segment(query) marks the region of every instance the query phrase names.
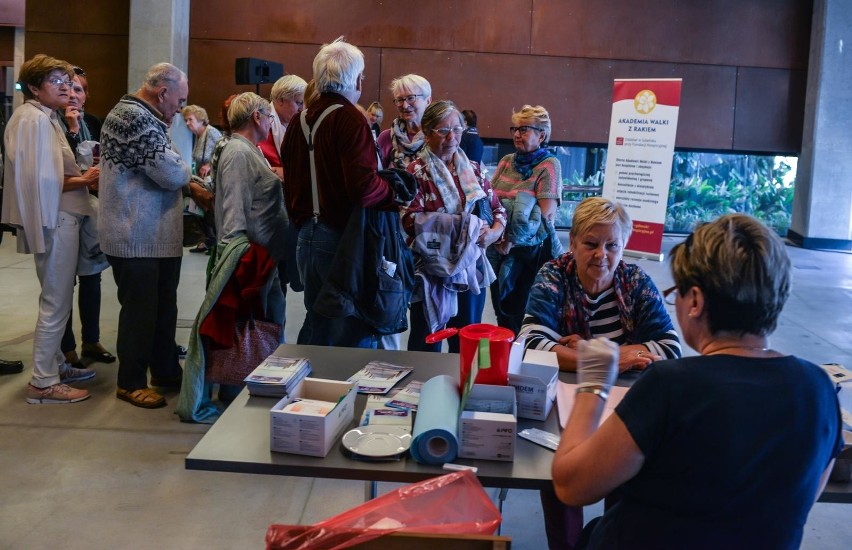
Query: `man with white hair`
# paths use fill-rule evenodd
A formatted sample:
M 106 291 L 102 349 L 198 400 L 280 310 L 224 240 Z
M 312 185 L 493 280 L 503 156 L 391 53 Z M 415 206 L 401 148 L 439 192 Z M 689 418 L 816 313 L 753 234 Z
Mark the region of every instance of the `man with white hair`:
M 297 253 L 299 270 L 304 287 L 304 298 L 307 314 L 298 338 L 299 344 L 357 347 L 376 347 L 377 340 L 371 328 L 354 316 L 333 318 L 324 317 L 312 310 L 320 289 L 327 277 L 340 239 L 354 206 L 392 211 L 399 207 L 392 187 L 378 173 L 378 160 L 374 140 L 366 119 L 355 106 L 361 96 L 364 64 L 362 51 L 341 38 L 321 48 L 313 63 L 313 75 L 319 96 L 309 104 L 305 122 L 312 128 L 318 200 L 318 211 L 314 212 L 309 148 L 299 120 L 295 119 L 289 124 L 282 147 L 287 210 L 291 221 L 299 230 Z M 316 122 L 328 108 L 335 105 L 341 106 L 327 113 L 318 127 Z
M 152 386 L 177 387 L 180 383 L 182 374 L 175 342 L 177 314 L 177 295 L 182 253 L 182 188 L 190 182 L 191 170 L 173 147 L 167 133 L 169 123 L 185 104 L 188 94 L 188 81 L 185 73 L 170 63 L 159 63 L 149 69 L 140 90 L 123 97 L 104 120 L 101 137 L 101 163 L 99 232 L 101 248 L 107 255 L 116 282 L 120 310 L 117 342 L 118 368 L 117 397 L 139 407 L 154 408 L 165 406 L 165 398 L 148 387 L 147 372 L 150 367 Z

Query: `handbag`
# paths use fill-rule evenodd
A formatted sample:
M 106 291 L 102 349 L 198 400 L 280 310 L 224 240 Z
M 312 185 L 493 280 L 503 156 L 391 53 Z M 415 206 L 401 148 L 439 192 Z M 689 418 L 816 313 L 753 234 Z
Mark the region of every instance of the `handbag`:
M 281 325 L 272 322 L 255 320 L 251 317 L 245 320 L 237 321 L 235 329 L 235 343 L 231 348 L 210 350 L 209 346 L 205 346 L 206 357 L 205 380 L 209 382 L 230 385 L 242 385 L 245 379 L 255 368 L 275 351 L 280 343 Z

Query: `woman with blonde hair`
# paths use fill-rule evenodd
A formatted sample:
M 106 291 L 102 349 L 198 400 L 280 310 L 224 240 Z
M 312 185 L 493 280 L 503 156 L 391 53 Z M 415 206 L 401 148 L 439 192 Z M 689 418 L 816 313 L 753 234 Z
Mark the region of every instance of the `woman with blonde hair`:
M 516 151 L 501 158 L 492 179 L 492 187 L 507 211 L 508 223 L 505 233 L 488 251 L 488 257 L 498 277 L 491 289 L 491 299 L 499 325 L 511 329 L 516 333 L 521 329 L 528 293 L 538 270 L 545 262 L 562 254 L 562 245 L 556 233 L 553 221 L 562 198 L 561 163 L 547 147 L 551 133 L 551 122 L 548 111 L 542 106 L 525 105 L 512 115 L 510 131 Z
M 674 286 L 664 293 L 676 293 L 675 310 L 685 341 L 701 355 L 655 363 L 646 370 L 607 419 L 598 427 L 610 388 L 619 371 L 620 349 L 605 338 L 578 345 L 578 394 L 551 468 L 556 495 L 568 505 L 583 506 L 616 491 L 620 498 L 590 530 L 590 548 L 638 547 L 645 548 L 799 548 L 809 510 L 822 491 L 836 456 L 843 449 L 840 414 L 834 385 L 819 367 L 807 361 L 775 350 L 768 341 L 790 292 L 791 265 L 782 240 L 759 221 L 745 214 L 729 214 L 698 228 L 670 254 Z

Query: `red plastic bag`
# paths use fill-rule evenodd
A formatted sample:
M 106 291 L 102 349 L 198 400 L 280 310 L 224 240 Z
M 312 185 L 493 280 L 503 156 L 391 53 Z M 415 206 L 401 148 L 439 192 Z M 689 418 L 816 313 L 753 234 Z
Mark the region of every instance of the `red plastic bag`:
M 493 534 L 501 522 L 501 515 L 484 490 L 477 477 L 470 470 L 452 473 L 400 488 L 312 526 L 270 525 L 266 536 L 267 548 L 271 550 L 343 549 L 397 531 L 451 534 Z

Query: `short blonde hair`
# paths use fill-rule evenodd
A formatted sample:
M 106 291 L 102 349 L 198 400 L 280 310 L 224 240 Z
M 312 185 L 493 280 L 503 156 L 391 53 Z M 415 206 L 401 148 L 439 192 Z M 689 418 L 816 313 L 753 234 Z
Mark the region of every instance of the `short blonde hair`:
M 206 127 L 209 123 L 209 119 L 208 115 L 206 111 L 203 107 L 196 105 L 186 105 L 181 111 L 182 116 L 185 117 L 191 115 L 195 116 L 198 121 L 203 123 Z
M 627 211 L 620 203 L 601 197 L 590 197 L 585 199 L 576 207 L 569 235 L 572 241 L 588 232 L 594 225 L 615 225 L 621 234 L 623 244 L 627 243 L 632 232 L 632 221 Z
M 512 114 L 512 121 L 515 126 L 521 126 L 523 122 L 529 122 L 532 126 L 543 129 L 544 139 L 541 146 L 545 145 L 550 141 L 552 127 L 548 111 L 542 106 L 532 106 L 527 104 L 522 106 L 520 110 Z
M 18 82 L 21 84 L 21 90 L 26 99 L 34 99 L 34 95 L 28 87 L 31 85 L 39 89 L 50 73 L 57 70 L 64 72 L 70 80 L 74 78 L 74 73 L 72 65 L 66 61 L 43 54 L 38 54 L 23 63 L 19 72 Z
M 253 92 L 245 92 L 238 95 L 232 100 L 228 110 L 228 117 L 229 125 L 232 131 L 238 130 L 248 123 L 252 115 L 256 111 L 261 111 L 265 109 L 267 115 L 273 111 L 270 102 Z
M 780 313 L 789 295 L 791 286 L 791 263 L 784 244 L 776 234 L 758 220 L 746 214 L 727 214 L 712 222 L 700 225 L 685 241 L 675 246 L 671 252 L 671 269 L 678 291 L 684 294 L 693 286 L 699 287 L 704 294 L 709 328 L 712 334 L 727 332 L 746 334 L 767 335 L 775 330 Z
M 294 100 L 297 95 L 304 94 L 307 83 L 304 79 L 295 75 L 289 74 L 278 79 L 274 84 L 271 90 L 270 97 L 271 102 L 281 99 Z
M 374 115 L 378 115 L 380 112 L 383 116 L 384 111 L 382 105 L 378 101 L 374 101 L 367 107 L 367 111 Z
M 422 94 L 425 99 L 431 97 L 432 91 L 431 86 L 428 80 L 420 75 L 413 74 L 409 74 L 393 79 L 390 85 L 390 90 L 395 98 L 404 89 Z

